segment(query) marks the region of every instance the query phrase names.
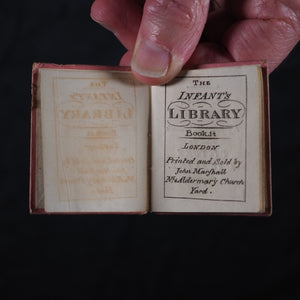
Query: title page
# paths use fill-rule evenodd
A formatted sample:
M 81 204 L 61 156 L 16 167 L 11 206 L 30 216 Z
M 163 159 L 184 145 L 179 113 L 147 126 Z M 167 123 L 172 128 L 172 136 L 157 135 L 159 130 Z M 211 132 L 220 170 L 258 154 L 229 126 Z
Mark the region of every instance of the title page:
M 172 83 L 165 86 L 152 88 L 152 129 L 153 133 L 152 152 L 152 179 L 153 211 L 174 211 L 191 212 L 195 211 L 212 212 L 259 212 L 261 208 L 261 188 L 260 179 L 261 165 L 260 148 L 261 138 L 260 134 L 261 114 L 260 107 L 262 91 L 258 66 L 252 66 L 217 68 L 189 71 L 181 74 Z

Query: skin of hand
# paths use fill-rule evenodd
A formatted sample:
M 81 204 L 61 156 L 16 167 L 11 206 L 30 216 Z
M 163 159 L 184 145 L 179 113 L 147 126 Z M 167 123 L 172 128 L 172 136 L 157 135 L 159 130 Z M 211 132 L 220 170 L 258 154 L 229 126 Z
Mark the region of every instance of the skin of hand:
M 96 0 L 93 4 L 91 10 L 91 18 L 113 32 L 121 42 L 128 50 L 121 60 L 120 65 L 131 66 L 134 75 L 142 82 L 148 84 L 163 84 L 173 79 L 184 66 L 196 66 L 201 64 L 239 61 L 262 60 L 267 59 L 270 73 L 280 64 L 300 40 L 300 0 L 189 0 Z

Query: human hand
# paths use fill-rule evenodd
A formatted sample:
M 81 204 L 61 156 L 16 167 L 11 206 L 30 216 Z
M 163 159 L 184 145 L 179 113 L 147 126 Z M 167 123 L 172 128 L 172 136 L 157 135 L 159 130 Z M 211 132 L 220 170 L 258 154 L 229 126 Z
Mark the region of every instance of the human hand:
M 300 38 L 300 0 L 294 0 L 184 0 L 97 0 L 92 4 L 91 15 L 94 20 L 113 32 L 128 50 L 121 60 L 120 65 L 131 65 L 134 75 L 141 81 L 147 84 L 163 84 L 175 77 L 184 65 L 194 65 L 223 62 L 257 60 L 267 59 L 269 66 L 269 72 L 273 71 L 284 59 L 298 42 Z

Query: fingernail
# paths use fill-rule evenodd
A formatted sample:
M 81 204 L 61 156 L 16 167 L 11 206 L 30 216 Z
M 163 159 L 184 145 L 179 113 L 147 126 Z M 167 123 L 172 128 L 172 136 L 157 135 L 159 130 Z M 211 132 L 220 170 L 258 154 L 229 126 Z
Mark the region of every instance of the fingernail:
M 137 50 L 136 50 L 131 63 L 131 66 L 133 70 L 143 76 L 155 78 L 163 77 L 167 72 L 170 64 L 171 56 L 169 50 L 165 47 L 157 44 L 151 41 L 143 40 L 138 46 Z

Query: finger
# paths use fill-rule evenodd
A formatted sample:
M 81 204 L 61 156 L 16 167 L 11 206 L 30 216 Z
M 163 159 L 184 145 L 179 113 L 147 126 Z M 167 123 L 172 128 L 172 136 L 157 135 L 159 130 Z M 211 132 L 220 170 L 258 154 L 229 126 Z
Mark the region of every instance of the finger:
M 114 33 L 125 47 L 128 49 L 134 49 L 135 43 L 139 28 L 142 16 L 142 5 L 135 1 L 131 0 L 121 0 L 117 1 L 111 0 L 112 1 L 104 0 L 96 0 L 93 4 L 91 8 L 91 16 L 93 20 L 99 23 L 106 28 Z
M 172 79 L 176 75 L 191 56 L 199 41 L 207 16 L 210 0 L 147 0 L 145 3 L 143 16 L 137 40 L 131 65 L 134 73 L 137 78 L 147 84 L 162 84 Z
M 238 22 L 234 25 L 224 34 L 222 42 L 234 60 L 239 61 L 256 60 L 267 59 L 269 66 L 269 72 L 272 72 L 285 58 L 294 47 L 299 40 L 300 30 L 295 32 L 295 27 L 281 19 L 277 20 L 276 19 L 266 20 L 245 20 Z
M 292 2 L 295 4 L 295 1 L 282 1 L 271 0 L 267 1 L 259 0 L 247 0 L 243 1 L 237 0 L 228 0 L 222 4 L 222 9 L 219 9 L 210 14 L 205 28 L 204 35 L 209 41 L 221 42 L 225 46 L 232 57 L 234 61 L 242 61 L 267 59 L 269 63 L 269 70 L 270 72 L 277 67 L 293 48 L 299 39 L 299 24 L 296 6 L 292 7 Z M 298 2 L 298 11 L 300 8 L 300 2 Z M 234 24 L 235 20 L 240 22 Z

